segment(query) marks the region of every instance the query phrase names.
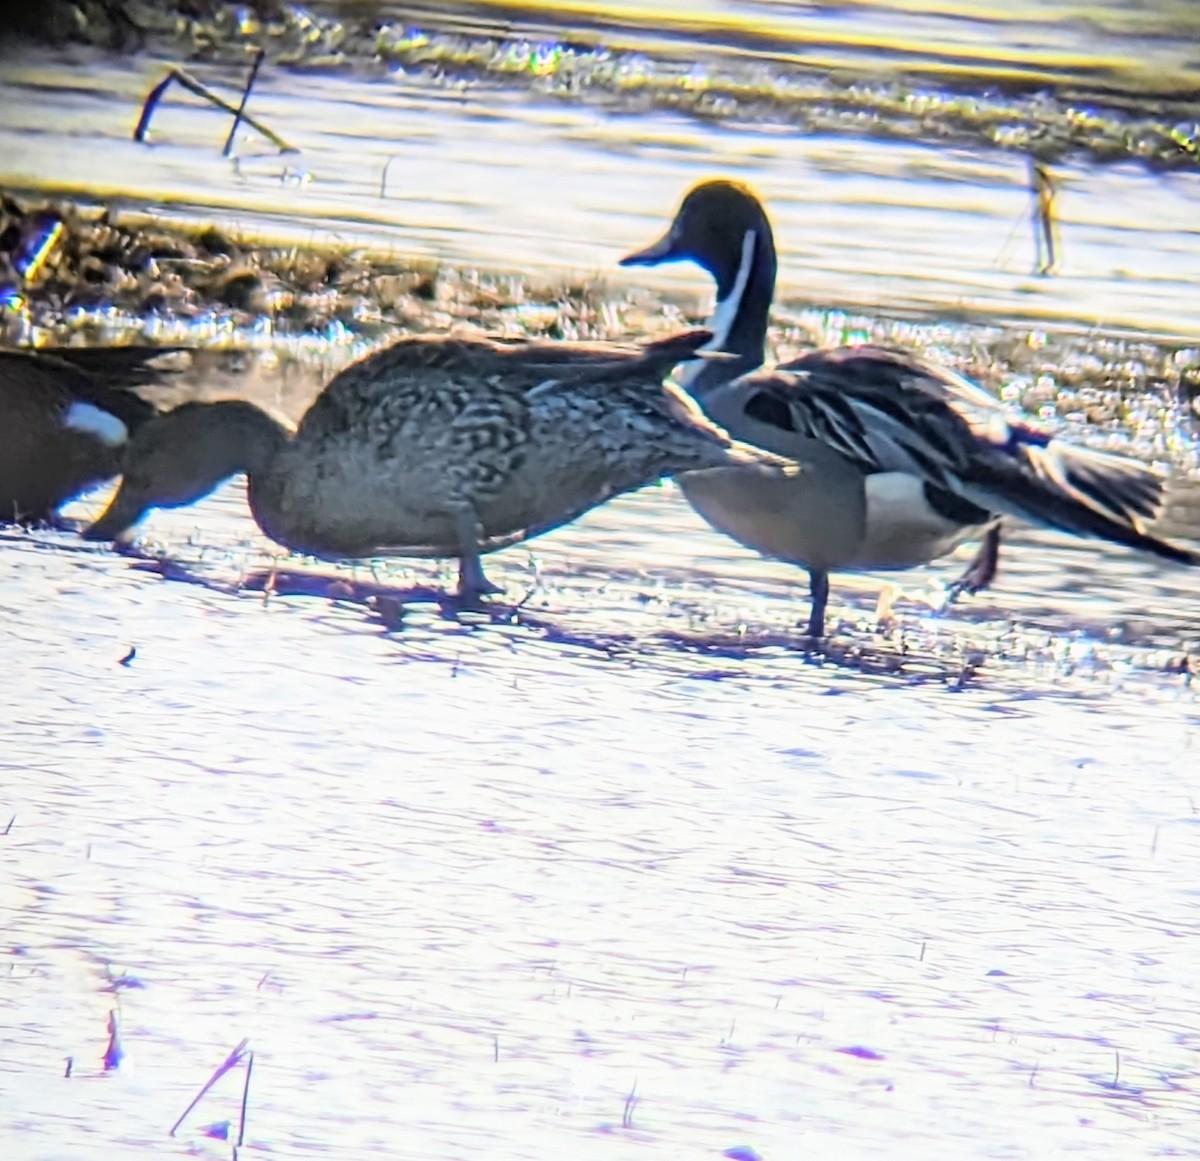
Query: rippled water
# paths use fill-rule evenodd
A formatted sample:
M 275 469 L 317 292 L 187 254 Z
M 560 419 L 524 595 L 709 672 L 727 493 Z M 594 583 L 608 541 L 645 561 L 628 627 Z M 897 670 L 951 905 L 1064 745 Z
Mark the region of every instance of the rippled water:
M 1200 1022 L 1195 1013 L 1200 716 L 1188 669 L 1200 653 L 1200 589 L 1188 572 L 1049 534 L 1014 531 L 995 590 L 936 615 L 941 588 L 968 556 L 896 577 L 837 577 L 829 649 L 799 652 L 794 622 L 807 608 L 798 571 L 759 560 L 703 526 L 670 485 L 623 499 L 488 564 L 517 610 L 456 618 L 429 597 L 437 565 L 320 571 L 258 537 L 236 482 L 196 509 L 152 516 L 137 559 L 81 543 L 68 532 L 0 530 L 7 740 L 0 761 L 0 953 L 0 1140 L 14 1161 L 230 1155 L 203 1127 L 239 1118 L 244 1072 L 224 1077 L 171 1139 L 166 1133 L 217 1065 L 246 1036 L 255 1053 L 244 1156 L 474 1158 L 811 1157 L 1200 1157 Z M 338 237 L 457 267 L 612 279 L 617 256 L 655 236 L 688 183 L 715 172 L 750 179 L 770 202 L 782 251 L 782 324 L 833 341 L 860 324 L 812 307 L 864 307 L 887 335 L 906 317 L 941 358 L 997 362 L 1010 398 L 1053 411 L 1082 438 L 1122 442 L 1174 469 L 1169 532 L 1200 532 L 1192 427 L 1157 377 L 1175 348 L 1102 339 L 1104 329 L 1137 328 L 1187 344 L 1196 334 L 1195 172 L 1138 155 L 1136 134 L 1113 165 L 1084 141 L 1051 162 L 1060 182 L 1062 273 L 1033 279 L 1025 154 L 985 128 L 997 109 L 1015 126 L 1041 101 L 1047 126 L 1081 93 L 1113 124 L 1180 126 L 1200 35 L 1193 6 L 678 4 L 389 7 L 390 65 L 373 62 L 352 33 L 330 60 L 320 35 L 292 63 L 269 57 L 250 108 L 302 150 L 282 157 L 245 135 L 233 163 L 218 156 L 228 124 L 186 96 L 167 100 L 148 148 L 128 140 L 141 97 L 182 52 L 157 40 L 130 58 L 78 47 L 11 51 L 0 62 L 0 187 L 79 194 L 299 239 Z M 820 70 L 835 66 L 871 83 L 872 115 L 856 127 L 840 105 L 811 133 Z M 939 95 L 933 118 L 904 133 L 892 85 L 903 72 Z M 644 280 L 693 312 L 708 291 L 694 270 Z M 188 70 L 234 90 L 245 69 L 229 44 Z M 266 378 L 255 397 L 295 413 L 313 388 Z M 892 627 L 875 630 L 876 597 L 885 582 L 900 586 Z M 111 1010 L 120 1013 L 121 1067 L 103 1072 Z M 707 85 L 667 83 L 704 54 Z M 1091 422 L 1098 399 L 1119 422 Z

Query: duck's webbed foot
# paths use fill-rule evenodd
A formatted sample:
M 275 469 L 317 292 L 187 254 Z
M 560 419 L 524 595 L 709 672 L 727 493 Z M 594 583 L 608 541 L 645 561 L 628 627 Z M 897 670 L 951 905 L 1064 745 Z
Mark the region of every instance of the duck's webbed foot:
M 473 559 L 464 557 L 460 561 L 460 570 L 457 597 L 464 606 L 472 606 L 480 604 L 483 597 L 500 594 L 505 590 L 490 582 L 484 573 L 477 557 Z
M 965 593 L 972 595 L 985 590 L 992 584 L 998 571 L 999 556 L 1001 535 L 999 522 L 988 530 L 978 553 L 960 577 L 950 585 L 947 598 L 947 605 L 952 603 Z

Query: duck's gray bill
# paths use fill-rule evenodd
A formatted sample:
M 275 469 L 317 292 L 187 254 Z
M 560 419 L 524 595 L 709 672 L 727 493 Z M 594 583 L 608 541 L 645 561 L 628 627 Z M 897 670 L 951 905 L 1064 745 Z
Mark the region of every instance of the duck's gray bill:
M 672 233 L 668 232 L 661 239 L 644 249 L 630 254 L 619 260 L 619 266 L 653 265 L 670 260 L 675 257 L 674 250 L 674 239 Z

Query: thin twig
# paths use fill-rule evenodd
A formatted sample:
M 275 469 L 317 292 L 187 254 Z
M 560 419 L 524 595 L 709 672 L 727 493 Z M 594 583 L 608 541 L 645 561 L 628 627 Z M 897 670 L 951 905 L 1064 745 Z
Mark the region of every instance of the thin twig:
M 248 1105 L 250 1082 L 254 1060 L 254 1054 L 252 1050 L 248 1055 L 242 1103 L 241 1108 L 237 1145 L 239 1149 L 244 1142 Z
M 134 141 L 143 142 L 149 127 L 149 122 L 165 91 L 176 78 L 176 70 L 171 70 L 163 80 L 150 91 L 143 105 L 141 114 L 133 135 Z
M 248 1038 L 244 1038 L 232 1051 L 221 1065 L 215 1071 L 174 1124 L 170 1130 L 169 1135 L 173 1137 L 180 1126 L 187 1117 L 219 1079 L 238 1064 L 242 1059 L 249 1042 Z
M 240 104 L 237 111 L 222 153 L 226 158 L 230 155 L 238 127 L 243 119 L 245 108 L 260 67 L 265 57 L 265 49 L 260 48 L 253 61 Z
M 396 155 L 392 155 L 388 159 L 383 168 L 380 184 L 379 198 L 382 199 L 386 197 L 388 173 L 392 162 L 396 159 Z

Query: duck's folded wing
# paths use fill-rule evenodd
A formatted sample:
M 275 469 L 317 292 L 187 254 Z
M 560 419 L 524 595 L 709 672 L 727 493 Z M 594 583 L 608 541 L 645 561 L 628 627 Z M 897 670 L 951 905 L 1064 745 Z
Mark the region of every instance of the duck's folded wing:
M 1102 516 L 1134 528 L 1155 518 L 1164 503 L 1164 480 L 1144 463 L 1130 457 L 1102 452 L 1064 441 L 1030 424 L 1014 419 L 1002 403 L 965 377 L 948 369 L 909 360 L 909 367 L 921 376 L 920 389 L 939 396 L 965 420 L 976 440 L 973 462 L 998 460 L 1016 462 L 1027 477 L 1032 477 L 1055 493 Z
M 906 351 L 881 346 L 863 345 L 811 351 L 780 367 L 785 370 L 806 371 L 818 376 L 833 377 L 848 391 L 876 389 L 890 389 L 899 392 L 907 387 L 914 388 L 955 408 L 973 429 L 983 431 L 1007 420 L 1008 412 L 1004 404 L 968 378 L 951 369 L 919 358 Z
M 165 358 L 185 349 L 180 347 L 160 347 L 127 345 L 104 347 L 66 347 L 40 348 L 33 352 L 36 358 L 57 361 L 82 371 L 98 386 L 117 388 L 156 384 L 173 377 L 178 371 Z
M 846 382 L 837 374 L 815 366 L 809 370 L 777 370 L 747 375 L 727 390 L 741 395 L 740 408 L 750 418 L 826 446 L 869 475 L 884 472 L 906 472 L 937 486 L 957 492 L 959 479 L 968 468 L 975 443 L 970 427 L 955 410 L 920 388 L 919 381 L 889 376 L 874 380 L 860 377 Z
M 129 349 L 132 353 L 125 355 L 125 349 L 71 349 L 72 358 L 67 358 L 57 349 L 21 349 L 0 351 L 0 384 L 11 389 L 20 388 L 44 400 L 46 405 L 58 404 L 64 406 L 71 402 L 86 403 L 117 418 L 131 431 L 156 415 L 158 410 L 132 389 L 158 379 L 159 373 L 144 367 L 146 361 L 163 352 L 146 348 Z M 110 369 L 112 381 L 92 372 L 90 368 L 103 365 Z
M 816 420 L 831 437 L 841 430 L 841 443 L 869 450 L 877 461 L 894 466 L 898 455 L 906 455 L 926 472 L 954 471 L 962 486 L 992 480 L 1012 469 L 1118 521 L 1133 525 L 1154 518 L 1162 504 L 1163 480 L 1139 461 L 1067 443 L 1029 424 L 1013 420 L 1003 404 L 964 376 L 887 348 L 863 347 L 811 352 L 785 366 L 806 376 L 813 409 L 836 417 Z M 841 407 L 828 398 L 836 392 L 843 396 Z
M 767 416 L 827 445 L 868 473 L 903 470 L 991 512 L 1004 512 L 1072 533 L 1098 536 L 1184 563 L 1197 564 L 1197 555 L 1160 541 L 1142 530 L 1162 507 L 1164 483 L 1157 473 L 1137 460 L 1071 445 L 1031 426 L 1008 420 L 1004 406 L 964 378 L 895 353 L 860 349 L 843 352 L 815 352 L 789 365 L 790 370 L 746 377 L 738 387 L 748 393 L 743 405 L 748 415 Z

